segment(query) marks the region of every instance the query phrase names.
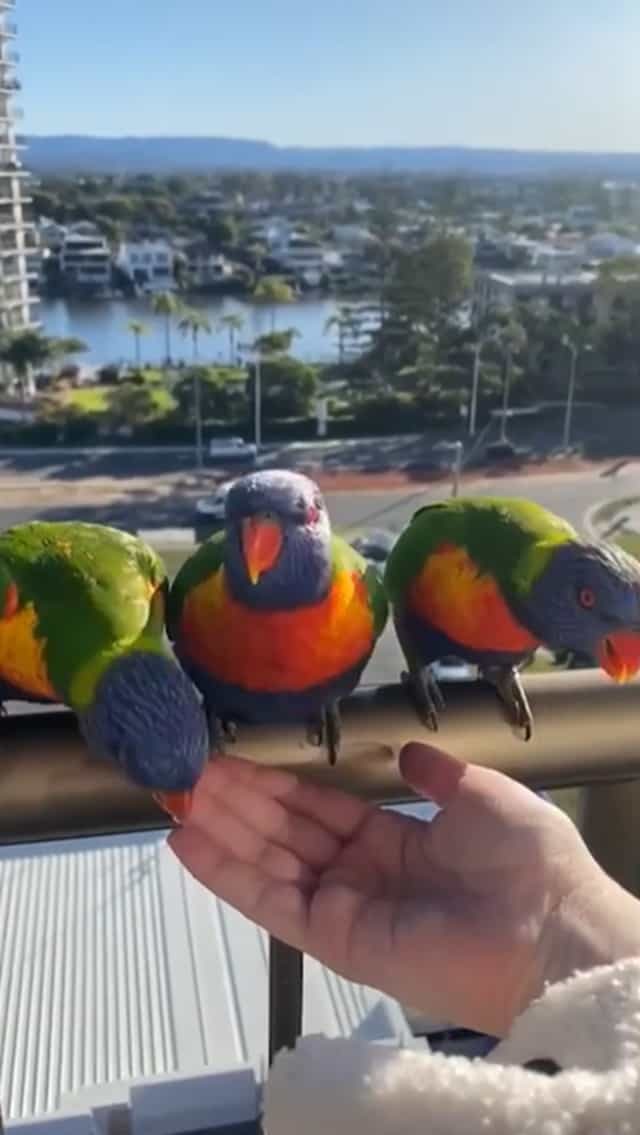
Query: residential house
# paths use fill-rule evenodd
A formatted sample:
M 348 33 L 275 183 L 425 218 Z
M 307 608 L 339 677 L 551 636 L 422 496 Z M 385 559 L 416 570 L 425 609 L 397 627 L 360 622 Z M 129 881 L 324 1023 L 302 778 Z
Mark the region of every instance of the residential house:
M 544 301 L 569 311 L 578 309 L 591 308 L 594 302 L 598 276 L 597 272 L 582 269 L 561 271 L 532 270 L 500 271 L 475 269 L 472 302 L 472 318 L 475 323 L 493 311 L 510 312 L 517 304 L 533 300 Z
M 183 262 L 185 266 L 187 278 L 191 286 L 200 289 L 216 288 L 220 285 L 231 280 L 234 274 L 233 264 L 223 255 L 211 248 L 206 241 L 196 241 L 186 246 L 182 254 Z
M 91 222 L 80 222 L 66 230 L 57 254 L 61 276 L 68 287 L 97 294 L 105 294 L 110 291 L 112 280 L 112 258 L 109 246 L 105 238 Z
M 360 251 L 374 244 L 378 243 L 376 238 L 366 226 L 354 224 L 335 224 L 330 231 L 330 238 L 333 244 L 342 249 Z
M 174 273 L 174 251 L 172 246 L 166 239 L 131 241 L 121 243 L 116 260 L 117 266 L 139 291 L 147 294 L 173 290 L 176 285 Z
M 321 243 L 306 234 L 295 231 L 280 242 L 271 246 L 271 257 L 280 264 L 284 271 L 296 277 L 308 286 L 313 287 L 319 285 L 326 274 L 328 267 L 338 265 L 339 257 L 331 256 Z

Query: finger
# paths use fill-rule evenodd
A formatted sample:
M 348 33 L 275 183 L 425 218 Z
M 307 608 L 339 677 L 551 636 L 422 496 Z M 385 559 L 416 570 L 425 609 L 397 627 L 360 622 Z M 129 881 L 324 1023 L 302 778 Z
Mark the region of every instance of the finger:
M 186 827 L 174 830 L 166 842 L 187 871 L 211 892 L 272 934 L 294 946 L 303 948 L 307 925 L 308 905 L 304 890 L 294 883 L 275 880 L 266 875 L 259 865 L 243 862 L 227 852 L 216 840 L 195 828 Z
M 350 838 L 373 809 L 369 804 L 349 794 L 334 788 L 312 784 L 282 770 L 263 766 L 242 757 L 229 757 L 225 755 L 210 762 L 199 783 L 206 791 L 212 785 L 214 791 L 218 776 L 227 777 L 234 783 L 243 782 L 263 794 L 281 801 L 291 811 L 315 821 L 340 839 Z
M 236 815 L 222 802 L 201 790 L 194 793 L 191 811 L 185 827 L 198 829 L 206 836 L 212 838 L 221 850 L 247 864 L 259 864 L 265 874 L 275 879 L 300 883 L 307 882 L 313 877 L 312 869 L 291 851 L 271 842 L 248 822 Z
M 400 772 L 407 784 L 418 794 L 442 807 L 450 803 L 459 790 L 461 782 L 469 766 L 463 761 L 435 747 L 417 742 L 411 742 L 402 748 L 399 759 Z
M 290 851 L 300 860 L 315 868 L 324 867 L 333 860 L 342 847 L 342 841 L 321 823 L 291 810 L 287 796 L 296 788 L 296 782 L 277 784 L 272 777 L 259 778 L 250 767 L 247 774 L 223 768 L 201 781 L 196 791 L 219 803 L 265 839 Z M 274 792 L 274 787 L 284 799 L 283 803 Z

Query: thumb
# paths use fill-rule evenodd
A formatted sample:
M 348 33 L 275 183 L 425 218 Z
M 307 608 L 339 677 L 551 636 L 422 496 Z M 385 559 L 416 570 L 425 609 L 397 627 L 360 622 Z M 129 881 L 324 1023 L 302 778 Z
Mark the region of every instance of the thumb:
M 402 777 L 415 792 L 442 807 L 446 806 L 457 793 L 462 779 L 468 767 L 467 763 L 435 747 L 417 742 L 410 742 L 400 751 L 399 766 Z

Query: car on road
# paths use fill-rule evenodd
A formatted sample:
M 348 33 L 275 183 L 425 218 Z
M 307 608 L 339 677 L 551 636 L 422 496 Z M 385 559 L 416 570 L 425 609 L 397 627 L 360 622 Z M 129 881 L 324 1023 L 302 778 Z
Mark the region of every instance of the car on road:
M 200 498 L 196 503 L 196 513 L 198 520 L 206 522 L 220 522 L 224 521 L 227 495 L 231 487 L 234 483 L 234 479 L 230 479 L 219 484 L 213 493 L 205 497 Z
M 383 565 L 386 561 L 397 538 L 397 534 L 384 528 L 366 532 L 358 536 L 351 541 L 352 547 L 367 559 L 377 565 Z
M 247 461 L 255 463 L 257 456 L 257 447 L 254 443 L 248 442 L 240 437 L 233 436 L 226 438 L 214 438 L 210 440 L 208 450 L 209 460 L 224 463 L 232 461 Z
M 446 656 L 432 664 L 431 670 L 436 681 L 449 682 L 464 682 L 475 681 L 479 676 L 479 671 L 477 666 L 467 663 L 460 659 L 453 656 Z

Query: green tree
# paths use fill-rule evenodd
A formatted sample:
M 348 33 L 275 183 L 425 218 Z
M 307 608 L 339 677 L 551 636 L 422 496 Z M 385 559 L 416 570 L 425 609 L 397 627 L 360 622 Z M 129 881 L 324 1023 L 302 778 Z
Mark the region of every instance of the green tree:
M 156 402 L 153 395 L 153 390 L 147 385 L 142 385 L 129 382 L 117 386 L 109 391 L 107 399 L 107 414 L 114 427 L 133 427 L 141 425 L 157 416 L 158 411 Z
M 134 354 L 135 364 L 138 369 L 141 365 L 141 337 L 147 333 L 147 327 L 142 321 L 136 320 L 130 320 L 128 324 L 128 328 L 133 337 L 134 343 Z
M 300 337 L 300 332 L 295 328 L 289 328 L 276 331 L 272 331 L 256 338 L 253 345 L 254 349 L 264 355 L 273 354 L 287 354 L 291 348 L 294 337 Z
M 265 357 L 261 363 L 262 407 L 266 418 L 284 418 L 310 415 L 317 384 L 317 373 L 314 367 L 290 356 L 278 354 Z M 255 381 L 255 365 L 250 366 L 249 398 L 253 401 L 253 385 Z
M 36 329 L 26 329 L 20 331 L 4 333 L 0 339 L 0 361 L 11 368 L 18 382 L 23 399 L 31 398 L 35 393 L 35 384 L 33 378 L 33 369 L 41 367 L 69 354 L 77 353 L 86 349 L 86 345 L 79 339 L 60 339 L 44 335 Z
M 246 413 L 246 377 L 244 373 L 221 368 L 198 366 L 201 395 L 201 408 L 203 420 L 215 419 L 228 421 L 241 419 Z M 194 422 L 194 368 L 190 368 L 189 373 L 178 380 L 173 388 L 172 393 L 178 405 L 178 412 L 185 422 Z
M 211 334 L 212 330 L 211 324 L 205 314 L 193 308 L 182 309 L 178 325 L 181 332 L 186 336 L 190 337 L 192 345 L 192 355 L 194 363 L 197 363 L 199 356 L 199 348 L 200 336 L 203 334 Z
M 338 363 L 342 366 L 351 349 L 362 344 L 363 328 L 366 318 L 366 314 L 359 306 L 343 304 L 326 321 L 324 327 L 325 334 L 329 334 L 335 330 L 337 334 L 338 346 Z
M 244 325 L 244 318 L 238 313 L 232 312 L 222 316 L 219 322 L 220 329 L 227 329 L 229 340 L 229 363 L 232 367 L 236 361 L 236 339 L 237 335 L 242 329 Z
M 181 308 L 180 302 L 174 294 L 165 290 L 153 296 L 151 300 L 151 306 L 153 313 L 160 316 L 164 319 L 165 335 L 165 353 L 167 365 L 171 365 L 172 359 L 171 342 L 172 320 L 180 312 Z
M 236 245 L 238 234 L 238 226 L 234 216 L 214 215 L 198 226 L 199 230 L 203 232 L 208 242 L 215 248 L 227 249 Z
M 280 276 L 264 276 L 256 286 L 253 292 L 253 297 L 256 302 L 262 303 L 271 308 L 271 331 L 275 330 L 276 305 L 292 303 L 295 299 L 295 293 L 291 285 Z
M 472 252 L 469 242 L 463 237 L 441 233 L 426 242 L 417 250 L 399 250 L 395 252 L 386 289 L 386 303 L 393 314 L 412 328 L 428 327 L 438 334 L 468 294 L 471 282 Z

